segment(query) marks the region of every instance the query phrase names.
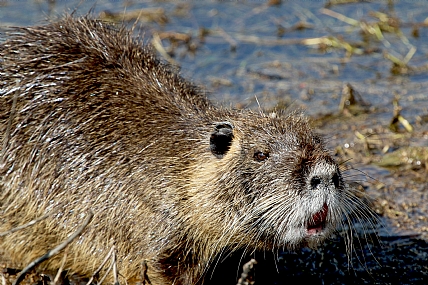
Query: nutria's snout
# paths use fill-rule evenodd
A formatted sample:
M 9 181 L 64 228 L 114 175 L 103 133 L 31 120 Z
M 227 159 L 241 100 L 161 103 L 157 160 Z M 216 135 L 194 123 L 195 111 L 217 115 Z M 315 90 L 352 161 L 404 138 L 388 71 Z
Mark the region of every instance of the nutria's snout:
M 343 186 L 342 176 L 341 175 L 337 165 L 330 157 L 322 157 L 313 165 L 307 178 L 307 180 L 309 191 L 316 192 L 325 192 L 340 191 Z
M 315 163 L 314 163 L 307 178 L 307 187 L 308 195 L 312 198 L 315 205 L 322 205 L 322 208 L 314 209 L 310 209 L 316 211 L 315 214 L 311 214 L 306 224 L 306 229 L 309 236 L 321 233 L 329 226 L 338 222 L 336 215 L 336 220 L 334 220 L 332 215 L 329 215 L 329 202 L 330 203 L 331 210 L 336 211 L 335 207 L 332 207 L 331 205 L 341 205 L 333 201 L 339 201 L 344 185 L 341 174 L 336 163 L 329 157 L 324 157 Z M 329 220 L 326 219 L 329 216 Z

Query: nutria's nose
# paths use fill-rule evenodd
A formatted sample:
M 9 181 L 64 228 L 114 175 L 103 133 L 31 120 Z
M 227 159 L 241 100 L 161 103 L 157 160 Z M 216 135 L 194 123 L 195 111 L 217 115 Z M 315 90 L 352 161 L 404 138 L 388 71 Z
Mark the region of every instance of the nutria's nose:
M 340 178 L 339 174 L 335 171 L 336 172 L 332 173 L 318 174 L 311 177 L 310 181 L 311 189 L 315 189 L 319 187 L 320 186 L 327 187 L 332 184 L 337 188 L 340 186 Z
M 341 175 L 335 162 L 328 159 L 319 159 L 313 166 L 309 173 L 307 183 L 311 190 L 322 189 L 334 188 L 338 189 L 341 185 Z

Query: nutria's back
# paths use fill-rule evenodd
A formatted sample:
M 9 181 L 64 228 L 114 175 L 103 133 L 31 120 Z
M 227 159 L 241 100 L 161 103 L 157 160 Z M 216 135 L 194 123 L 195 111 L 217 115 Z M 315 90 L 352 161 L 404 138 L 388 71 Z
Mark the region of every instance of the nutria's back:
M 52 214 L 35 225 L 0 238 L 0 244 L 15 259 L 27 263 L 51 249 L 76 230 L 90 211 L 95 215 L 80 237 L 68 246 L 66 268 L 83 276 L 90 276 L 115 244 L 120 275 L 129 280 L 139 277 L 143 266 L 148 265 L 147 276 L 153 284 L 194 284 L 203 280 L 202 275 L 213 260 L 221 254 L 240 248 L 269 250 L 282 247 L 315 246 L 330 234 L 340 220 L 349 199 L 337 165 L 301 115 L 273 115 L 217 108 L 210 104 L 200 90 L 177 75 L 166 65 L 159 62 L 150 50 L 131 37 L 128 32 L 91 19 L 67 17 L 61 21 L 46 26 L 20 29 L 0 46 L 2 80 L 0 84 L 0 132 L 2 141 L 0 163 L 1 216 L 0 233 L 47 214 Z M 45 266 L 53 269 L 59 267 L 63 253 L 46 261 Z

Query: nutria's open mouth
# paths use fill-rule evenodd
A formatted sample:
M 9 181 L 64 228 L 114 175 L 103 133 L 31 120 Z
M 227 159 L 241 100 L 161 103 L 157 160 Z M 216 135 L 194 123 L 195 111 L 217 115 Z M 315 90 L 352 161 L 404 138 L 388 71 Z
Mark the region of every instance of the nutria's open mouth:
M 324 229 L 327 215 L 328 211 L 328 207 L 326 203 L 324 203 L 322 210 L 313 215 L 309 222 L 308 221 L 307 230 L 308 235 L 312 235 L 316 234 L 320 232 Z

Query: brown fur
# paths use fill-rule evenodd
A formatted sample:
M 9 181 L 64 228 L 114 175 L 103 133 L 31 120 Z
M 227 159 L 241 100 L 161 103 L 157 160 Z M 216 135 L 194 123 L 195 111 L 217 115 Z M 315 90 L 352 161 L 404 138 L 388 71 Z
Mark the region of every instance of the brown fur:
M 0 246 L 15 259 L 27 263 L 57 245 L 78 228 L 89 210 L 96 214 L 79 239 L 69 245 L 65 268 L 82 276 L 90 276 L 99 265 L 112 246 L 116 245 L 119 273 L 127 280 L 139 277 L 143 262 L 148 266 L 147 274 L 152 284 L 202 284 L 204 271 L 220 255 L 240 248 L 269 250 L 276 248 L 318 244 L 329 235 L 341 218 L 345 202 L 345 188 L 337 166 L 304 118 L 300 114 L 269 116 L 258 113 L 217 108 L 210 104 L 198 89 L 174 73 L 167 65 L 160 63 L 149 49 L 130 37 L 129 32 L 89 19 L 67 17 L 61 21 L 46 26 L 17 29 L 0 47 L 0 132 L 2 144 L 0 163 L 0 231 L 6 231 L 51 212 L 49 217 L 32 226 L 0 238 Z M 329 209 L 323 232 L 311 237 L 306 235 L 306 226 L 325 202 Z M 42 264 L 47 268 L 58 268 L 62 258 L 61 254 Z M 313 175 L 328 177 L 320 184 L 311 184 Z M 258 151 L 270 155 L 264 162 L 254 158 Z

